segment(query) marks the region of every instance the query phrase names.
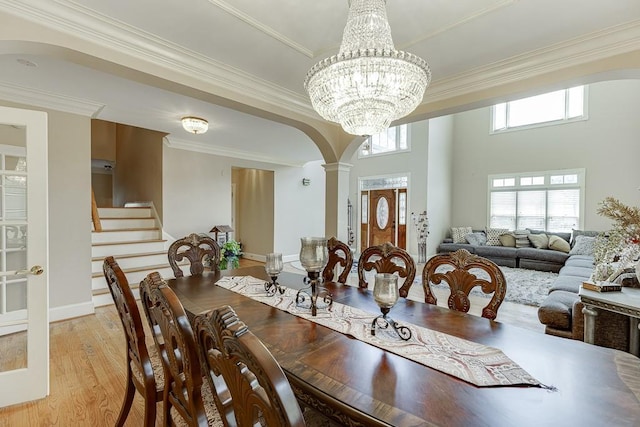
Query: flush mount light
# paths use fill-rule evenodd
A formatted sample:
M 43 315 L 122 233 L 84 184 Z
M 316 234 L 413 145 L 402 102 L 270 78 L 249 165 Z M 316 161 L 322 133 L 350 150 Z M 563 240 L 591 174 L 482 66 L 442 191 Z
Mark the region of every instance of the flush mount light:
M 197 117 L 190 116 L 181 118 L 182 125 L 185 130 L 191 133 L 198 134 L 205 133 L 208 129 L 208 124 L 207 120 Z

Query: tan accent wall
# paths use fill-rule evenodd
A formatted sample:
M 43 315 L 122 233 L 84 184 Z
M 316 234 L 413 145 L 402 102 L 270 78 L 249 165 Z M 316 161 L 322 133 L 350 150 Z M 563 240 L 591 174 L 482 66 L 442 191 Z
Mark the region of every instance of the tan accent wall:
M 274 171 L 255 169 L 233 168 L 232 181 L 236 183 L 237 216 L 237 225 L 236 240 L 243 242 L 243 252 L 258 255 L 264 255 L 274 251 Z
M 120 207 L 129 202 L 150 201 L 154 203 L 158 216 L 162 221 L 163 201 L 162 195 L 163 145 L 163 139 L 166 134 L 161 132 L 153 131 L 126 125 L 118 124 L 116 128 L 116 164 L 114 169 L 113 206 Z
M 93 189 L 97 207 L 111 207 L 113 204 L 113 175 L 110 173 L 92 173 L 91 177 L 92 189 Z
M 116 162 L 116 130 L 117 124 L 112 122 L 95 119 L 91 121 L 91 155 L 92 159 L 98 159 Z

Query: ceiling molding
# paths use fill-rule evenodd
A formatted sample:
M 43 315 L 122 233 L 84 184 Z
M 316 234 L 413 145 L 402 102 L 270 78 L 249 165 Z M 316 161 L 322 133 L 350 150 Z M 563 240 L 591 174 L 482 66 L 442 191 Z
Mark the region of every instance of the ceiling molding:
M 503 0 L 496 4 L 477 11 L 465 16 L 461 19 L 443 27 L 435 29 L 435 30 L 402 45 L 398 50 L 404 50 L 411 46 L 436 36 L 468 22 L 475 20 L 482 16 L 513 4 L 516 0 Z
M 283 108 L 314 119 L 318 117 L 307 97 L 210 58 L 194 51 L 96 12 L 84 6 L 69 0 L 37 0 L 28 4 L 14 0 L 0 0 L 0 9 L 50 28 L 117 51 L 198 80 L 206 84 L 213 84 L 244 96 L 249 94 L 256 100 Z
M 94 118 L 104 107 L 104 104 L 84 99 L 70 97 L 26 87 L 21 86 L 5 82 L 0 82 L 0 99 L 47 109 L 65 112 Z
M 274 164 L 292 167 L 303 167 L 307 161 L 303 162 L 283 161 L 283 159 L 259 154 L 250 151 L 236 150 L 225 147 L 215 146 L 208 143 L 195 142 L 182 140 L 172 137 L 166 136 L 164 139 L 164 145 L 170 148 L 178 149 L 202 153 L 245 160 Z
M 434 81 L 425 94 L 425 99 L 428 103 L 440 101 L 474 92 L 517 82 L 580 65 L 635 51 L 640 50 L 640 19 L 625 24 L 609 28 L 517 56 L 481 67 L 476 68 L 464 73 L 444 79 Z
M 226 2 L 222 0 L 209 0 L 207 1 L 244 22 L 255 29 L 282 43 L 309 58 L 313 58 L 315 53 L 311 50 L 306 48 L 300 44 L 286 37 L 272 28 L 254 19 L 249 15 L 230 5 Z

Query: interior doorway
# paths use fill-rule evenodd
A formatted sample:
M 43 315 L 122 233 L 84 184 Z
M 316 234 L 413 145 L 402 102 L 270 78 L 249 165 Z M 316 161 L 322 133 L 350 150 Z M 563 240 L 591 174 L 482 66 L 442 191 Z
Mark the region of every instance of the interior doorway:
M 361 251 L 369 247 L 389 242 L 406 250 L 407 197 L 408 175 L 394 177 L 366 178 L 360 178 L 360 247 Z

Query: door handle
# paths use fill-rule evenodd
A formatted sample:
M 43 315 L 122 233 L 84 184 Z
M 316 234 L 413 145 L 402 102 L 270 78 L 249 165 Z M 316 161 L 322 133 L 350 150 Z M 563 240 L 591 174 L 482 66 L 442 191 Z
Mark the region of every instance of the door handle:
M 14 275 L 40 275 L 44 272 L 44 268 L 42 266 L 36 265 L 27 270 L 17 270 Z

